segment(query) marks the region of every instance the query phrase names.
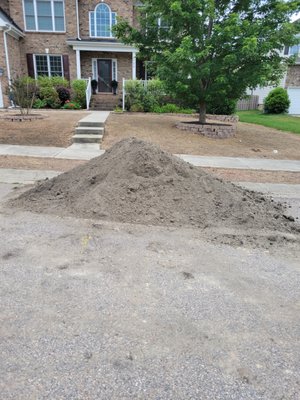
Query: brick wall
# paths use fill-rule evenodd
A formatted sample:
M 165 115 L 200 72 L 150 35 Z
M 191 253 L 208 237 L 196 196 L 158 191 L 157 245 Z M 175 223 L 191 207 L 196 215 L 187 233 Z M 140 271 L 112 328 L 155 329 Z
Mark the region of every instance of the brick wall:
M 23 38 L 19 40 L 9 35 L 7 35 L 7 42 L 9 57 L 10 70 L 11 74 L 11 78 L 13 79 L 26 73 L 26 69 L 24 65 L 25 64 L 20 63 L 21 54 L 21 50 L 24 40 Z
M 293 65 L 288 68 L 287 76 L 286 81 L 286 87 L 300 87 L 300 65 Z
M 9 14 L 9 1 L 7 0 L 1 0 L 0 3 L 1 8 L 8 14 Z

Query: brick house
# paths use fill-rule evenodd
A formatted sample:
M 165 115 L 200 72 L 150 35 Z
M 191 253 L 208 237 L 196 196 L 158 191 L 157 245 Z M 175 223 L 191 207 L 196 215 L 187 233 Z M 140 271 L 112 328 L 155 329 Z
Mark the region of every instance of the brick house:
M 121 43 L 114 38 L 112 28 L 116 21 L 116 16 L 121 16 L 134 23 L 136 12 L 136 7 L 133 0 L 0 0 L 0 76 L 2 71 L 0 94 L 0 107 L 9 106 L 9 101 L 3 90 L 10 80 L 22 75 L 28 75 L 35 77 L 42 75 L 60 75 L 70 80 L 91 78 L 98 80 L 98 93 L 108 100 L 112 95 L 111 81 L 116 79 L 119 83 L 119 92 L 122 92 L 122 78 L 129 79 L 136 78 L 140 71 L 139 64 L 136 60 L 137 49 Z

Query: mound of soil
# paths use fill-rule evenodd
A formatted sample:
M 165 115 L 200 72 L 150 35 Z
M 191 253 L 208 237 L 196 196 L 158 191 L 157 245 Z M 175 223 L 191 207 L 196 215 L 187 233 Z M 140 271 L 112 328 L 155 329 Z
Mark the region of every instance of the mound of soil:
M 285 215 L 284 207 L 261 195 L 238 187 L 189 164 L 149 143 L 132 138 L 120 141 L 104 154 L 55 178 L 41 182 L 12 201 L 12 205 L 34 211 L 88 218 L 154 225 L 195 226 L 201 228 L 227 229 L 231 232 L 258 230 L 288 233 L 297 233 L 299 228 L 294 222 L 292 217 Z

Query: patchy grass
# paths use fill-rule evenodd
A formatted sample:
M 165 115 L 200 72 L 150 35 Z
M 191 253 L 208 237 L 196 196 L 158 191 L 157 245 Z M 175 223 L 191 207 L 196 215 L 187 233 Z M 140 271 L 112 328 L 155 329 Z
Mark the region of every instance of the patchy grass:
M 293 133 L 300 134 L 300 117 L 294 117 L 284 114 L 264 114 L 260 111 L 255 110 L 251 111 L 241 111 L 237 112 L 241 122 L 251 123 L 268 127 L 284 131 Z

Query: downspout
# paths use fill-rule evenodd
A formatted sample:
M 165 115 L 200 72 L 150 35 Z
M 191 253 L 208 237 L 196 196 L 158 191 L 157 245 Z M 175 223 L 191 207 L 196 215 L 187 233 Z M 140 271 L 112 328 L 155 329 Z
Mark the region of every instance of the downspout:
M 9 88 L 11 85 L 11 78 L 10 67 L 8 51 L 7 42 L 7 38 L 6 36 L 7 32 L 11 31 L 12 29 L 10 25 L 6 30 L 3 30 L 4 46 L 6 62 L 7 73 L 8 81 Z
M 80 0 L 75 0 L 76 16 L 77 33 L 77 39 L 81 40 L 80 35 L 79 19 L 79 15 L 78 2 Z

